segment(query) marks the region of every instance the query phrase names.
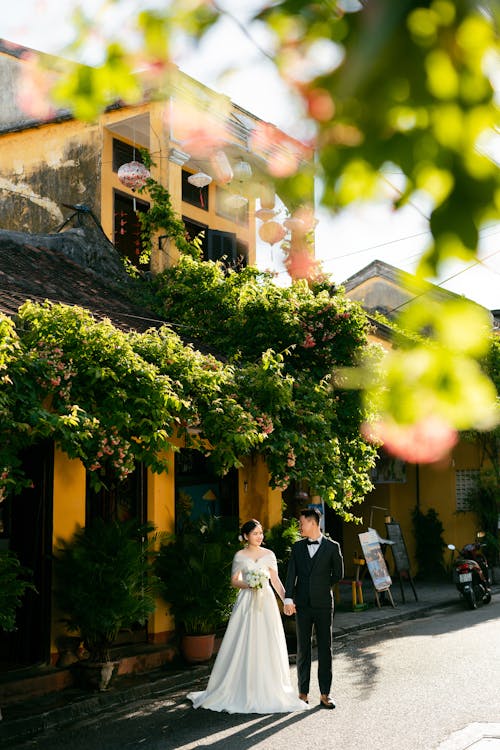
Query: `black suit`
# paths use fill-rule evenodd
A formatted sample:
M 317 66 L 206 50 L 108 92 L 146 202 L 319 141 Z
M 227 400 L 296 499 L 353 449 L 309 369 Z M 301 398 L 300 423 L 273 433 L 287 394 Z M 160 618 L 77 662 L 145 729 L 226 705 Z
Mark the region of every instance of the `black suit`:
M 315 554 L 311 558 L 306 539 L 302 539 L 293 545 L 287 573 L 285 589 L 285 598 L 294 600 L 296 609 L 297 653 L 298 687 L 300 693 L 307 694 L 309 690 L 311 663 L 311 648 L 312 628 L 315 627 L 318 656 L 318 681 L 321 694 L 329 694 L 332 680 L 332 631 L 333 599 L 332 586 L 344 577 L 343 557 L 338 543 L 323 536 L 321 542 Z

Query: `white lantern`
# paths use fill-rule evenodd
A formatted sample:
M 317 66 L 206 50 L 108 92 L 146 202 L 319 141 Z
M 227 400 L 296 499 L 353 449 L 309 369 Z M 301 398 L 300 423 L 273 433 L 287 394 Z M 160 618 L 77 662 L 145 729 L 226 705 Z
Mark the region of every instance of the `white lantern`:
M 117 173 L 118 178 L 123 185 L 133 190 L 141 188 L 150 177 L 150 172 L 142 163 L 135 161 L 134 161 L 121 165 Z
M 201 189 L 202 188 L 208 185 L 212 182 L 212 177 L 204 172 L 199 172 L 188 176 L 187 180 L 191 184 Z
M 235 179 L 242 182 L 246 181 L 250 179 L 252 175 L 252 169 L 250 164 L 243 160 L 239 160 L 235 165 L 233 170 Z
M 239 209 L 243 207 L 249 203 L 248 198 L 239 194 L 233 194 L 228 196 L 225 202 L 228 207 L 234 209 Z

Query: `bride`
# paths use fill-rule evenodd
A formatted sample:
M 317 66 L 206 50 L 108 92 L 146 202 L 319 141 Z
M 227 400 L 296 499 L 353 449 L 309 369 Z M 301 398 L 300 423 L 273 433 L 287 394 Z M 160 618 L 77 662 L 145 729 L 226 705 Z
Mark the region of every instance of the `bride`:
M 272 587 L 283 601 L 285 590 L 279 578 L 276 557 L 272 551 L 261 548 L 264 536 L 261 524 L 253 518 L 241 527 L 241 536 L 246 542 L 246 547 L 236 553 L 232 563 L 231 586 L 240 589 L 205 692 L 190 692 L 187 697 L 192 701 L 194 708 L 201 707 L 215 711 L 225 711 L 231 713 L 282 713 L 306 710 L 310 707 L 298 698 L 291 684 L 286 643 L 279 611 Z

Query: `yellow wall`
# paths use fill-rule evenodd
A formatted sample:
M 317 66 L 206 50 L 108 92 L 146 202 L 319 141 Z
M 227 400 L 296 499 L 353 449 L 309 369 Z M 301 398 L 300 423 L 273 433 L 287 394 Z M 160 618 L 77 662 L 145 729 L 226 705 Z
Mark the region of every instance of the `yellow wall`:
M 85 523 L 85 479 L 86 473 L 83 465 L 78 459 L 71 459 L 64 453 L 56 448 L 54 452 L 53 518 L 53 549 L 56 550 L 60 541 L 70 539 L 78 526 L 84 527 Z M 51 660 L 55 662 L 58 651 L 57 639 L 66 633 L 64 625 L 60 622 L 61 616 L 53 601 L 53 610 L 51 634 Z
M 239 472 L 239 508 L 240 522 L 243 523 L 247 520 L 254 518 L 260 521 L 265 530 L 282 521 L 282 496 L 280 490 L 273 490 L 269 485 L 269 472 L 264 460 L 259 456 L 253 456 L 243 459 L 243 466 Z
M 406 482 L 398 483 L 376 484 L 374 489 L 365 499 L 363 503 L 353 509 L 354 514 L 362 518 L 362 523 L 358 526 L 352 523 L 344 525 L 344 553 L 347 574 L 352 575 L 352 559 L 360 550 L 358 534 L 367 530 L 372 518 L 372 527 L 377 530 L 380 536 L 385 537 L 385 525 L 384 518 L 386 514 L 400 524 L 410 559 L 412 577 L 417 574 L 412 513 L 418 502 L 421 512 L 425 514 L 430 508 L 435 509 L 444 528 L 443 537 L 446 544 L 451 543 L 460 548 L 468 542 L 473 541 L 478 528 L 476 515 L 471 512 L 456 512 L 456 501 L 455 471 L 465 469 L 480 469 L 480 457 L 477 445 L 462 440 L 454 450 L 450 458 L 437 464 L 415 466 L 411 464 L 406 465 Z M 392 564 L 392 557 L 389 551 L 387 558 Z M 445 551 L 444 561 L 447 562 Z
M 168 471 L 161 474 L 154 473 L 148 469 L 147 494 L 147 500 L 148 520 L 154 524 L 157 530 L 165 532 L 173 532 L 175 528 L 175 490 L 174 467 L 174 451 L 170 451 L 163 456 L 168 462 Z M 148 619 L 148 634 L 149 640 L 155 643 L 166 642 L 175 625 L 172 617 L 167 614 L 166 602 L 158 597 L 156 611 Z

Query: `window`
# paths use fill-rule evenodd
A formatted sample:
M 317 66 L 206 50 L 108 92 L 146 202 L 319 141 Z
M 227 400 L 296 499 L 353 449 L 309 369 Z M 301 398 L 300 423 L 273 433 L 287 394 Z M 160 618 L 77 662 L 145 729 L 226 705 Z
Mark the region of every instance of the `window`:
M 141 264 L 139 258 L 142 251 L 141 230 L 137 212 L 147 212 L 149 208 L 149 204 L 128 195 L 115 191 L 114 196 L 114 244 L 120 255 L 129 259 L 134 266 L 144 269 L 149 269 L 149 263 Z
M 469 500 L 468 499 L 471 492 L 477 485 L 479 477 L 479 470 L 458 470 L 455 472 L 456 478 L 456 510 L 464 512 L 470 510 Z
M 207 259 L 215 261 L 224 259 L 229 266 L 236 261 L 236 234 L 230 232 L 226 232 L 213 230 L 209 230 L 207 238 Z
M 147 471 L 145 465 L 141 463 L 137 463 L 134 471 L 122 481 L 116 481 L 109 472 L 106 477 L 106 484 L 97 491 L 92 488 L 87 471 L 86 514 L 85 524 L 89 524 L 99 518 L 107 522 L 114 521 L 123 522 L 135 518 L 139 524 L 147 522 Z
M 122 165 L 133 161 L 143 163 L 143 160 L 140 151 L 130 144 L 124 142 L 117 139 L 113 138 L 113 171 L 117 172 Z
M 207 211 L 209 207 L 209 194 L 208 185 L 201 188 L 197 187 L 189 182 L 188 179 L 192 174 L 182 169 L 182 200 L 190 204 Z
M 187 235 L 191 241 L 198 237 L 201 244 L 202 256 L 204 260 L 223 261 L 227 267 L 245 266 L 248 258 L 248 249 L 246 244 L 238 240 L 236 234 L 231 232 L 226 232 L 210 229 L 205 225 L 191 220 L 186 217 L 183 217 Z

